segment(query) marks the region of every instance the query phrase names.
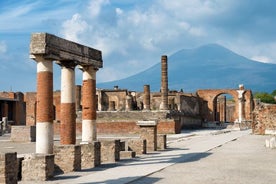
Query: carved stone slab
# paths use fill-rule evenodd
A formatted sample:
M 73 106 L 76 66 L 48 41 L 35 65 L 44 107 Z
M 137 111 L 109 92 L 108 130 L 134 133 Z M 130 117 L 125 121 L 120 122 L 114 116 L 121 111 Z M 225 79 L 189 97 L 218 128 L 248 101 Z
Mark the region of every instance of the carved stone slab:
M 74 61 L 78 65 L 84 66 L 88 65 L 92 65 L 96 68 L 102 68 L 103 66 L 102 55 L 101 51 L 82 45 L 47 33 L 34 33 L 31 35 L 30 52 L 30 58 L 35 59 L 37 55 L 42 56 L 46 59 L 51 59 L 57 61 Z

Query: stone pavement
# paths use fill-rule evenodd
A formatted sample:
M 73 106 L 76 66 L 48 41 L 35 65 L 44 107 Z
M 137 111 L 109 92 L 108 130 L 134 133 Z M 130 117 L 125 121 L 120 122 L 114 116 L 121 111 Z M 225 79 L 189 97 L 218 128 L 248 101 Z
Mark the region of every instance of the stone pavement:
M 251 130 L 245 131 L 208 131 L 185 132 L 181 134 L 169 136 L 169 148 L 165 151 L 161 151 L 150 153 L 134 159 L 125 160 L 112 164 L 104 164 L 96 168 L 55 176 L 54 181 L 38 182 L 36 183 L 80 183 L 84 184 L 95 183 L 146 183 L 210 183 L 222 183 L 226 184 L 231 183 L 254 183 L 271 183 L 276 180 L 276 149 L 268 149 L 264 147 L 266 136 L 262 136 L 250 135 Z M 29 182 L 18 182 L 21 183 L 31 183 Z

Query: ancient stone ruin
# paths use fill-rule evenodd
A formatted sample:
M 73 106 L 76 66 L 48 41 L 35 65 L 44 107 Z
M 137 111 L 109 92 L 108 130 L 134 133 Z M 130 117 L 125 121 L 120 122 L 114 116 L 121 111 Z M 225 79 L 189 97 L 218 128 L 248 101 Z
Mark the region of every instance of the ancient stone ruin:
M 19 162 L 17 169 L 12 169 L 10 164 L 4 162 L 4 167 L 8 172 L 0 174 L 7 180 L 18 173 L 22 174 L 22 180 L 47 180 L 51 178 L 57 173 L 64 173 L 96 167 L 103 163 L 117 162 L 122 158 L 131 158 L 149 152 L 166 149 L 166 134 L 175 134 L 180 133 L 182 129 L 200 127 L 218 127 L 226 126 L 230 122 L 233 127 L 239 129 L 250 128 L 253 124 L 253 132 L 263 134 L 270 132 L 275 132 L 274 119 L 275 106 L 268 106 L 264 105 L 255 107 L 251 90 L 245 89 L 242 84 L 236 89 L 200 89 L 193 94 L 168 89 L 168 59 L 166 55 L 161 56 L 161 74 L 160 92 L 152 92 L 149 84 L 144 84 L 142 92 L 133 91 L 116 86 L 112 89 L 96 89 L 96 72 L 103 66 L 102 55 L 101 51 L 63 39 L 47 33 L 36 33 L 31 36 L 30 56 L 37 64 L 37 91 L 24 93 L 0 92 L 0 107 L 2 119 L 0 133 L 11 132 L 11 141 L 29 142 L 36 141 L 36 148 L 35 153 L 22 156 L 15 153 L 1 154 L 1 160 L 10 160 L 9 163 Z M 61 91 L 53 91 L 53 63 L 58 64 L 61 68 Z M 75 71 L 78 67 L 83 73 L 82 85 L 75 85 Z M 232 96 L 233 100 L 232 104 L 228 104 L 225 96 L 220 95 L 227 94 Z M 60 137 L 60 145 L 54 144 L 54 136 Z M 117 138 L 107 139 L 100 136 L 109 135 Z M 81 134 L 81 141 L 77 142 L 76 137 Z M 275 139 L 272 139 L 273 145 L 275 145 Z

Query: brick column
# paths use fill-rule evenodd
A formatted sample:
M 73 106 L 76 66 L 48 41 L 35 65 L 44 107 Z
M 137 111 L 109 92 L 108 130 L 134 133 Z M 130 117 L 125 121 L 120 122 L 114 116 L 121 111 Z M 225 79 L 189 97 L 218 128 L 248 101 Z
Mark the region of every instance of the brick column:
M 144 110 L 150 110 L 150 85 L 144 85 L 144 96 L 143 100 L 144 106 Z
M 37 100 L 36 98 L 37 103 L 36 114 L 37 114 L 36 119 L 36 153 L 53 154 L 53 63 L 51 60 L 47 60 L 41 57 L 36 57 L 37 65 Z
M 75 66 L 73 62 L 69 61 L 65 61 L 60 63 L 61 67 L 61 97 L 60 124 L 60 143 L 64 145 L 71 144 L 75 144 L 76 142 L 76 121 L 75 100 L 75 73 L 74 68 Z
M 164 54 L 161 58 L 161 99 L 160 110 L 168 110 L 168 75 L 167 68 L 168 70 L 167 63 L 167 56 L 165 55 Z
M 83 68 L 83 77 L 82 98 L 82 143 L 91 143 L 97 139 L 96 132 L 96 107 L 97 103 L 96 94 L 96 73 L 97 69 L 96 69 L 92 66 L 86 66 L 84 67 Z

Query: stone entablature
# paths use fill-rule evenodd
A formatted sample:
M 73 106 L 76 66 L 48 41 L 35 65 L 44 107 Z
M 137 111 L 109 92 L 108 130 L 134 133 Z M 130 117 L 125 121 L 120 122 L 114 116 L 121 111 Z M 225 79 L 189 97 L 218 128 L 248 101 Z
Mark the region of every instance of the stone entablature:
M 77 65 L 78 64 L 83 65 L 89 65 L 93 64 L 93 66 L 97 68 L 101 68 L 103 67 L 102 56 L 101 51 L 73 42 L 64 39 L 48 33 L 34 33 L 31 38 L 30 51 L 30 57 L 35 59 L 36 55 L 43 55 L 44 58 L 53 60 L 58 61 L 75 61 Z

